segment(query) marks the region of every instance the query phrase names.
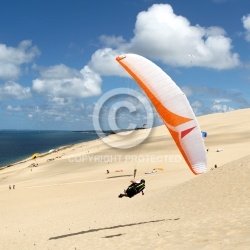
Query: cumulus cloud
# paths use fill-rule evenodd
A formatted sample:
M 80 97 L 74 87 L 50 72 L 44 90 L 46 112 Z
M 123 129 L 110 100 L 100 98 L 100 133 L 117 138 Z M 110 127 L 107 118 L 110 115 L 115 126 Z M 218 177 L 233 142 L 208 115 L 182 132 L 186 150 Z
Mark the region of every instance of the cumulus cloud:
M 78 71 L 62 64 L 60 65 L 52 66 L 46 69 L 41 70 L 41 77 L 33 81 L 32 89 L 36 92 L 47 97 L 51 100 L 59 104 L 67 103 L 70 98 L 82 98 L 99 95 L 101 94 L 101 83 L 102 81 L 100 77 L 97 73 L 93 71 L 86 65 L 82 70 Z
M 12 47 L 8 47 L 4 44 L 0 44 L 0 79 L 9 80 L 14 80 L 18 78 L 21 74 L 22 73 L 21 66 L 24 64 L 30 63 L 33 59 L 39 55 L 40 53 L 37 47 L 32 45 L 32 41 L 26 40 L 20 43 L 17 47 L 17 48 Z
M 124 76 L 128 76 L 128 75 L 120 66 L 115 60 L 116 57 L 120 54 L 122 54 L 122 52 L 117 51 L 110 48 L 106 48 L 104 49 L 100 49 L 98 50 L 92 55 L 91 60 L 89 63 L 89 67 L 99 74 L 103 76 L 117 75 Z
M 225 104 L 223 104 L 223 99 L 222 101 L 218 100 L 214 101 L 214 102 L 211 107 L 211 111 L 214 113 L 227 112 L 232 111 L 235 109 L 233 108 L 232 108 L 229 106 Z M 224 102 L 227 102 L 225 99 Z
M 121 36 L 115 37 L 117 36 L 110 36 L 102 35 L 100 36 L 100 40 L 105 46 L 112 47 L 119 47 L 122 45 L 120 44 L 124 44 L 126 43 L 125 39 Z
M 137 16 L 134 32 L 134 36 L 127 44 L 124 39 L 120 37 L 109 37 L 102 38 L 102 42 L 106 42 L 107 48 L 96 51 L 91 60 L 90 65 L 102 75 L 110 75 L 114 72 L 121 76 L 121 72 L 114 62 L 114 57 L 119 54 L 128 52 L 137 53 L 155 60 L 159 60 L 168 65 L 184 67 L 198 66 L 212 68 L 221 70 L 236 67 L 239 63 L 239 55 L 232 52 L 232 40 L 226 36 L 226 32 L 220 27 L 202 27 L 198 25 L 192 25 L 187 18 L 175 14 L 171 6 L 167 4 L 154 4 L 146 11 L 140 12 Z M 191 64 L 189 54 L 194 56 Z
M 0 100 L 14 99 L 18 99 L 20 100 L 30 98 L 32 95 L 29 87 L 23 87 L 19 84 L 14 82 L 8 81 L 10 82 L 6 82 L 4 85 L 0 85 Z
M 250 14 L 246 15 L 248 16 L 243 16 L 242 19 L 243 25 L 246 30 L 245 33 L 245 38 L 249 43 L 250 41 Z

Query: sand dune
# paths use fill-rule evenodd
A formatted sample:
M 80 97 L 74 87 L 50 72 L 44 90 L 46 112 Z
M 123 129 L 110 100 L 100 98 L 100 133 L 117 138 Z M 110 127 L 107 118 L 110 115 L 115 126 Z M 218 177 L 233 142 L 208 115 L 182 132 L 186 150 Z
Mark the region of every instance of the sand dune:
M 250 245 L 250 200 L 249 196 L 250 182 L 250 119 L 250 108 L 230 112 L 203 116 L 198 119 L 202 130 L 208 133 L 205 142 L 207 148 L 208 170 L 204 175 L 194 176 L 181 157 L 165 126 L 154 128 L 147 139 L 137 147 L 122 150 L 109 147 L 100 140 L 74 145 L 33 160 L 26 161 L 0 171 L 0 239 L 1 249 L 143 249 L 248 249 Z M 137 178 L 144 178 L 146 182 L 145 196 L 140 194 L 131 199 L 127 198 L 118 199 L 118 194 L 129 185 L 135 167 L 137 171 Z M 132 140 L 112 135 L 120 145 L 129 145 Z M 133 141 L 143 136 L 144 130 L 138 130 L 134 136 Z M 144 174 L 155 168 L 164 168 L 152 174 Z M 9 185 L 15 185 L 15 190 L 9 190 Z M 34 162 L 37 166 L 31 167 Z M 218 167 L 214 168 L 215 163 Z

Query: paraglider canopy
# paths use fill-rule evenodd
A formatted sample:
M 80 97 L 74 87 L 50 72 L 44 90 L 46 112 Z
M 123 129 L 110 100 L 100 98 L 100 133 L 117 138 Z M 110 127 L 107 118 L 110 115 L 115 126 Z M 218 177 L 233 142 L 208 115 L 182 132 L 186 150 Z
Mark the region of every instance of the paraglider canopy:
M 134 54 L 127 54 L 116 57 L 116 59 L 121 66 L 133 77 L 140 86 L 151 101 L 166 126 L 189 167 L 194 174 L 200 174 L 206 172 L 206 151 L 200 128 L 193 111 L 185 95 L 170 77 L 159 67 L 149 60 L 141 56 Z
M 36 157 L 40 156 L 40 153 L 36 153 L 32 155 L 31 158 L 31 159 L 35 159 Z

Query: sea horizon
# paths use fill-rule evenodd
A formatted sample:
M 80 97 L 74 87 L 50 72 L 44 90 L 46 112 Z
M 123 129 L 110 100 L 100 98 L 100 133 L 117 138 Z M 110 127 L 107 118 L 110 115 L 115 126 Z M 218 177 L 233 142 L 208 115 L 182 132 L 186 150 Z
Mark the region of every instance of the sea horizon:
M 35 153 L 45 153 L 50 151 L 48 150 L 56 149 L 64 146 L 68 146 L 79 143 L 94 140 L 99 138 L 99 135 L 94 131 L 84 131 L 62 130 L 42 130 L 20 129 L 0 129 L 0 169 L 26 159 L 30 157 Z

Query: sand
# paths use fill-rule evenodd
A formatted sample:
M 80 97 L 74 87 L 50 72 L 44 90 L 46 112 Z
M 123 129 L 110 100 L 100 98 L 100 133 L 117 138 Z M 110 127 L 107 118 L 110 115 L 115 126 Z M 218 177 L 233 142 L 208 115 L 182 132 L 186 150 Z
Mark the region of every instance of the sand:
M 0 249 L 129 249 L 210 249 L 249 249 L 250 243 L 250 140 L 250 108 L 224 113 L 207 115 L 198 118 L 201 129 L 209 134 L 204 138 L 207 149 L 208 169 L 205 174 L 196 176 L 190 171 L 172 140 L 165 126 L 154 128 L 147 139 L 140 146 L 121 150 L 109 147 L 100 140 L 82 143 L 67 147 L 33 160 L 29 159 L 10 167 L 0 170 Z M 145 196 L 140 194 L 130 199 L 125 197 L 119 200 L 118 196 L 128 185 L 133 176 L 134 169 L 138 169 L 136 179 L 144 178 L 146 182 Z M 147 130 L 138 130 L 132 139 L 121 138 L 116 135 L 111 135 L 118 145 L 129 145 L 135 140 L 144 136 Z M 159 168 L 156 173 L 149 174 L 154 168 Z M 215 163 L 218 167 L 214 168 Z

